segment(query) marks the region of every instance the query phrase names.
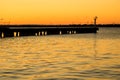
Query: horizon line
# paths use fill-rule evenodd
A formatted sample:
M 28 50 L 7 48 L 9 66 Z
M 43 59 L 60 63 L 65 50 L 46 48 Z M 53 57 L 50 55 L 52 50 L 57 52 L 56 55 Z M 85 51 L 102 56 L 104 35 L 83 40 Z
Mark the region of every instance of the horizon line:
M 74 23 L 70 24 L 0 24 L 1 25 L 93 25 L 95 24 L 79 24 Z M 106 23 L 100 24 L 102 23 L 98 24 L 95 25 L 99 25 L 120 25 L 120 23 Z

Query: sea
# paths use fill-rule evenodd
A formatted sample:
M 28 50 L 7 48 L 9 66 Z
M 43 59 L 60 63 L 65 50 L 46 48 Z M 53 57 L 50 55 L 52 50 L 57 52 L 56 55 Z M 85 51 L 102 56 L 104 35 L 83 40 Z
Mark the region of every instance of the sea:
M 97 33 L 74 34 L 58 35 L 37 36 L 33 36 L 15 37 L 4 38 L 0 39 L 0 80 L 120 80 L 120 28 L 118 27 L 101 27 Z

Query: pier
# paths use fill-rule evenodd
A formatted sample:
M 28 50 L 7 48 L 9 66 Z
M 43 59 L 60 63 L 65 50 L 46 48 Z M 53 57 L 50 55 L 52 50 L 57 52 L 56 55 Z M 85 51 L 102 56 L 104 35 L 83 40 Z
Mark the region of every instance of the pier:
M 98 27 L 91 26 L 87 26 L 73 25 L 0 25 L 0 37 L 2 38 L 9 37 L 13 37 L 28 36 L 38 36 L 53 35 L 58 35 L 69 34 L 73 34 L 88 33 L 97 33 L 98 29 Z

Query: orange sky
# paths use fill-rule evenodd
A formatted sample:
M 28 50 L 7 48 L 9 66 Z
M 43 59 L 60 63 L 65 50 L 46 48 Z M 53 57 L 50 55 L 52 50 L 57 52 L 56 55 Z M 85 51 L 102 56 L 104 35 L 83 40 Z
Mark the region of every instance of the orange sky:
M 0 24 L 2 23 L 6 24 L 10 22 L 12 24 L 76 24 L 74 23 L 79 24 L 89 23 L 89 24 L 93 23 L 93 18 L 94 16 L 98 16 L 98 20 L 97 23 L 120 23 L 120 0 L 0 0 Z

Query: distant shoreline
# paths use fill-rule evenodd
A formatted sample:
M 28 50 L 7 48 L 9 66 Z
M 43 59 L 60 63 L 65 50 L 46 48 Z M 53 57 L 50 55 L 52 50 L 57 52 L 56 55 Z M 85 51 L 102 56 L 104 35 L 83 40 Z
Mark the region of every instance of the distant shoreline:
M 56 25 L 53 24 L 48 24 L 50 25 L 45 24 L 47 25 L 43 24 L 17 24 L 19 25 L 15 24 L 16 25 L 11 24 L 7 25 L 9 24 L 3 25 L 1 23 L 0 27 L 120 27 L 120 24 L 97 24 L 96 26 L 92 24 L 64 24 L 66 25 L 62 24 L 64 25 L 60 24 L 54 24 Z

